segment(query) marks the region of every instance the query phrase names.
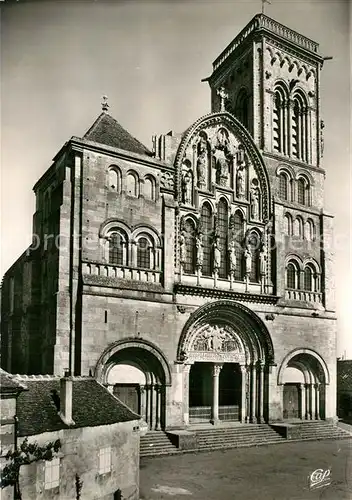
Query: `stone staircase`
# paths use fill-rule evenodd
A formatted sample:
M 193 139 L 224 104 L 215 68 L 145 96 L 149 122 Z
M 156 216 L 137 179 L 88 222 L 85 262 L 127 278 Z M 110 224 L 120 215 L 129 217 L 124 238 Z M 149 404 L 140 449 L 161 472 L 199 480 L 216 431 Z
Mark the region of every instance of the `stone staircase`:
M 349 432 L 331 423 L 324 421 L 306 421 L 292 424 L 291 428 L 295 431 L 290 439 L 290 436 L 286 439 L 293 440 L 315 440 L 338 439 L 351 438 L 352 436 Z
M 192 446 L 182 447 L 178 447 L 172 434 L 160 431 L 149 431 L 145 436 L 141 437 L 140 444 L 140 457 L 146 457 L 175 454 L 189 452 L 208 451 L 229 448 L 238 448 L 282 443 L 296 441 L 352 438 L 351 433 L 324 421 L 308 421 L 288 424 L 276 424 L 272 426 L 268 424 L 255 424 L 197 428 L 189 431 L 192 438 Z
M 148 431 L 146 435 L 140 438 L 140 456 L 145 457 L 159 455 L 167 455 L 176 453 L 180 453 L 179 452 L 178 448 L 172 444 L 168 436 L 165 432 L 159 431 Z

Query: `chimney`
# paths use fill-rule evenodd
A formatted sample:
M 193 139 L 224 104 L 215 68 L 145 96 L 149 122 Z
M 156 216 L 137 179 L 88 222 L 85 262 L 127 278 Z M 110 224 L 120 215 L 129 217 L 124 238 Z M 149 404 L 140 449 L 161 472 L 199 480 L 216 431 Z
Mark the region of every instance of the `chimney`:
M 72 418 L 72 407 L 73 385 L 73 379 L 69 372 L 65 372 L 65 376 L 60 379 L 60 410 L 59 414 L 64 423 L 68 425 L 74 425 L 74 422 Z

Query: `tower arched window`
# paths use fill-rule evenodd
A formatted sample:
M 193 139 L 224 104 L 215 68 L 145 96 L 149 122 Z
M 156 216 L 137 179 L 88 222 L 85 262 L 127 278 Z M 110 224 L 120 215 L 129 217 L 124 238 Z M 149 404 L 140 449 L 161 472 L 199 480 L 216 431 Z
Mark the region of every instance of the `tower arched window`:
M 315 231 L 315 227 L 314 222 L 310 219 L 307 220 L 306 229 L 307 227 L 306 233 L 306 237 L 308 241 L 315 241 L 316 237 Z
M 284 226 L 285 234 L 291 236 L 292 234 L 292 218 L 290 214 L 288 213 L 286 213 L 284 217 Z
M 274 92 L 273 101 L 273 150 L 285 154 L 287 154 L 287 106 L 286 107 L 287 99 L 287 93 L 282 85 L 277 85 Z
M 259 253 L 261 244 L 259 235 L 254 232 L 249 235 L 248 242 L 251 253 L 251 271 L 249 277 L 250 282 L 259 282 Z
M 189 219 L 187 219 L 184 225 L 185 247 L 185 261 L 183 267 L 185 273 L 193 274 L 195 271 L 196 259 L 195 236 L 195 225 L 193 221 Z
M 294 222 L 294 236 L 295 236 L 300 239 L 303 239 L 304 235 L 303 226 L 303 221 L 301 217 L 299 216 L 297 216 Z
M 115 265 L 120 265 L 118 266 L 126 265 L 127 261 L 127 239 L 125 234 L 121 231 L 117 231 L 111 233 L 109 237 L 109 263 Z
M 146 199 L 155 200 L 155 182 L 153 177 L 149 176 L 147 176 L 144 181 L 144 196 Z
M 314 291 L 314 276 L 312 268 L 308 265 L 307 265 L 304 270 L 304 290 L 309 291 Z
M 234 226 L 233 228 L 234 232 L 235 246 L 236 264 L 236 268 L 234 274 L 234 280 L 243 280 L 243 251 L 244 229 L 244 220 L 243 216 L 241 212 L 237 211 L 234 215 Z
M 300 287 L 300 274 L 299 269 L 296 263 L 291 261 L 287 264 L 286 271 L 286 287 L 292 289 L 299 289 Z
M 309 205 L 310 203 L 310 186 L 309 182 L 305 178 L 301 177 L 297 180 L 297 202 L 302 205 Z
M 127 175 L 126 180 L 126 192 L 129 196 L 138 197 L 139 195 L 139 180 L 137 174 L 133 172 L 129 172 Z
M 108 173 L 109 181 L 108 179 L 109 185 L 109 189 L 118 193 L 122 192 L 121 191 L 121 172 L 118 168 L 114 167 L 110 167 Z
M 293 156 L 303 161 L 307 161 L 307 153 L 308 149 L 307 136 L 307 105 L 306 100 L 304 96 L 301 92 L 297 92 L 294 96 L 293 99 L 292 118 L 291 123 L 292 127 L 291 131 L 292 137 L 291 145 L 292 143 L 292 156 Z
M 201 224 L 203 231 L 203 257 L 202 274 L 206 276 L 211 276 L 212 272 L 212 242 L 213 222 L 212 211 L 211 207 L 208 203 L 204 203 L 202 207 L 201 214 Z
M 137 267 L 141 268 L 150 269 L 151 269 L 151 254 L 152 246 L 148 238 L 142 236 L 138 238 L 137 243 Z
M 224 199 L 220 199 L 218 206 L 218 210 L 217 219 L 218 225 L 219 243 L 219 247 L 221 255 L 221 259 L 219 271 L 219 277 L 227 278 L 228 274 L 227 252 L 228 244 L 228 208 L 227 203 Z
M 286 173 L 282 172 L 279 177 L 279 194 L 281 199 L 284 200 L 288 200 L 289 198 L 289 183 L 288 178 Z
M 249 97 L 247 92 L 245 89 L 241 89 L 236 100 L 235 113 L 236 116 L 243 125 L 249 130 Z

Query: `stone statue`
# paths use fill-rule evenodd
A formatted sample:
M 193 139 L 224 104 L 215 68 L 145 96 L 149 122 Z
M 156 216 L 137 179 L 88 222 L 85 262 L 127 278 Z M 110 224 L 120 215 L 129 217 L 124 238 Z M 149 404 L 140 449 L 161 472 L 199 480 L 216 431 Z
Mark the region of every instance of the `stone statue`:
M 324 136 L 323 129 L 325 128 L 325 124 L 323 120 L 321 120 L 320 123 L 320 156 L 323 157 L 324 149 Z
M 237 168 L 236 185 L 236 194 L 238 198 L 244 198 L 246 194 L 246 178 L 245 180 L 246 174 L 245 167 L 243 166 Z
M 221 252 L 218 245 L 218 241 L 216 240 L 214 244 L 214 270 L 219 270 L 221 263 Z
M 252 219 L 258 220 L 259 218 L 259 192 L 258 188 L 254 188 L 253 190 L 252 188 L 251 199 L 251 215 Z
M 237 263 L 235 248 L 236 243 L 235 241 L 231 241 L 229 248 L 229 256 L 230 272 L 232 272 L 232 273 L 236 271 Z
M 186 171 L 183 176 L 182 181 L 182 190 L 183 202 L 186 204 L 192 204 L 192 174 L 188 171 Z
M 205 139 L 201 138 L 198 144 L 198 148 L 197 171 L 197 186 L 201 189 L 206 188 L 206 181 L 208 170 L 208 158 L 207 143 Z
M 197 262 L 196 260 L 197 267 L 201 267 L 203 265 L 203 261 L 204 255 L 203 247 L 201 239 L 201 235 L 200 234 L 196 236 L 196 243 L 195 241 L 196 247 L 196 254 Z
M 259 258 L 259 265 L 260 275 L 264 275 L 266 274 L 267 258 L 267 254 L 265 244 L 263 244 L 260 251 Z
M 227 131 L 224 129 L 220 129 L 217 134 L 216 144 L 213 151 L 215 162 L 216 174 L 216 181 L 219 185 L 223 186 L 227 186 L 230 168 L 230 161 L 232 157 L 230 143 Z
M 245 269 L 246 275 L 249 275 L 251 273 L 252 265 L 252 256 L 251 251 L 249 246 L 247 246 L 244 252 L 245 262 Z
M 183 231 L 182 230 L 179 236 L 180 255 L 180 263 L 183 264 L 186 260 L 186 245 L 185 236 Z

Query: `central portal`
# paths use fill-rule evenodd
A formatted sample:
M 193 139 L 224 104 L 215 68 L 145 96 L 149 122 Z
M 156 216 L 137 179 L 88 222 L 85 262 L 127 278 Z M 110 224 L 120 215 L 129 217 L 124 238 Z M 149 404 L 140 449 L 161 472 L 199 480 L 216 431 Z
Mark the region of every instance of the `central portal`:
M 242 401 L 242 386 L 244 382 L 239 363 L 226 363 L 222 365 L 206 362 L 195 362 L 191 367 L 190 371 L 189 386 L 189 416 L 190 424 L 205 423 L 218 420 L 223 421 L 240 421 L 241 407 L 246 402 Z

